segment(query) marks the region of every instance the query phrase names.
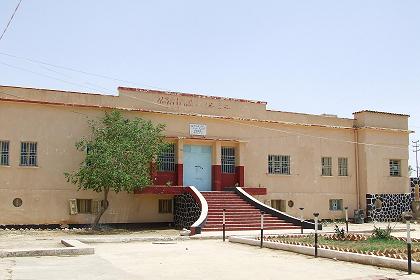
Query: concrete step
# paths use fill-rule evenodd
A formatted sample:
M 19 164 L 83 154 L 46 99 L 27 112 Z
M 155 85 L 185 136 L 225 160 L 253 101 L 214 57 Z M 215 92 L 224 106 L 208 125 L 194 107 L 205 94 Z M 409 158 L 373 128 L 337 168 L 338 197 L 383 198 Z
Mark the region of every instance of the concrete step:
M 252 227 L 242 226 L 240 227 L 227 227 L 226 230 L 231 231 L 237 231 L 256 230 L 260 230 L 260 227 Z M 288 229 L 298 229 L 301 227 L 290 225 L 286 226 L 276 226 L 264 227 L 264 230 L 274 230 L 279 229 L 277 230 Z M 201 230 L 206 231 L 221 231 L 224 229 L 221 227 L 205 227 Z

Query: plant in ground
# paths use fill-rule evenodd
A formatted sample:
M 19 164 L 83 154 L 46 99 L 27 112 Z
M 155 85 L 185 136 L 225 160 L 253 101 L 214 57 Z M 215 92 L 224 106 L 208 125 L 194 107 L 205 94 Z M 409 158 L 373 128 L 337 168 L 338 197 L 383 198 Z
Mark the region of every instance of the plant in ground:
M 167 145 L 164 141 L 163 131 L 164 126 L 159 124 L 155 126 L 149 121 L 139 118 L 131 119 L 125 119 L 119 111 L 113 111 L 110 113 L 106 113 L 103 119 L 99 122 L 93 121 L 88 121 L 91 128 L 91 135 L 83 138 L 76 143 L 76 147 L 79 151 L 86 152 L 86 156 L 79 169 L 73 172 L 64 174 L 68 181 L 78 186 L 79 189 L 90 190 L 103 193 L 103 201 L 101 204 L 101 208 L 94 221 L 92 227 L 96 230 L 102 216 L 109 207 L 108 195 L 111 190 L 117 193 L 121 191 L 132 192 L 137 189 L 142 189 L 151 184 L 151 163 L 157 156 Z
M 372 234 L 372 238 L 387 240 L 392 239 L 391 233 L 392 231 L 392 227 L 391 229 L 390 225 L 386 225 L 388 226 L 384 229 L 383 229 L 379 227 L 374 226 L 374 229 Z
M 334 233 L 335 231 L 334 235 L 339 238 L 344 239 L 345 237 L 345 232 L 344 228 L 342 228 L 340 229 L 337 224 L 336 226 L 335 224 Z

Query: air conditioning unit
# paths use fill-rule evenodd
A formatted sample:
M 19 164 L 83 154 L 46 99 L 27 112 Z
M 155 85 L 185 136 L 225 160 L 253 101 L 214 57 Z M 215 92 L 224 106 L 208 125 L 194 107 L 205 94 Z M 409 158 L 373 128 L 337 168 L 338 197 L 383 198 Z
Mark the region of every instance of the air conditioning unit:
M 74 215 L 78 214 L 77 204 L 77 200 L 75 199 L 70 199 L 69 201 L 69 205 L 70 215 Z

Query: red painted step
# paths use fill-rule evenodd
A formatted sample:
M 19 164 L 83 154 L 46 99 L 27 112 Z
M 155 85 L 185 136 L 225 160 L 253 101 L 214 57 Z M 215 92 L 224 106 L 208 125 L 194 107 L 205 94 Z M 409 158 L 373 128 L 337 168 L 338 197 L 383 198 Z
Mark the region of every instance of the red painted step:
M 202 230 L 205 231 L 221 231 L 222 229 L 223 209 L 226 209 L 226 229 L 231 231 L 254 230 L 260 230 L 261 213 L 260 210 L 255 207 L 244 200 L 240 196 L 233 192 L 202 192 L 202 193 L 208 204 L 208 214 L 207 221 Z M 295 229 L 301 228 L 269 214 L 264 214 L 264 229 Z

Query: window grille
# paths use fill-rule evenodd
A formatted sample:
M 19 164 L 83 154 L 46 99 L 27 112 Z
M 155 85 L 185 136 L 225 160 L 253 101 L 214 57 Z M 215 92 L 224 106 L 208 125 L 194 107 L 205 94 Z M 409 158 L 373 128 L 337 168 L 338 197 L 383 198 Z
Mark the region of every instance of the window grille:
M 271 200 L 271 207 L 277 210 L 284 212 L 286 211 L 286 201 L 284 200 Z
M 91 214 L 92 212 L 92 199 L 78 199 L 76 200 L 77 206 L 77 212 L 80 214 Z
M 339 176 L 348 176 L 348 158 L 338 158 L 338 170 Z
M 174 172 L 175 170 L 175 144 L 169 144 L 168 146 L 161 154 L 158 158 L 158 171 L 165 172 Z
M 21 142 L 21 146 L 20 163 L 21 166 L 37 166 L 37 143 L 35 142 Z
M 332 158 L 330 157 L 322 157 L 322 176 L 332 176 Z
M 172 199 L 159 199 L 159 213 L 163 214 L 172 213 L 173 211 L 172 212 L 173 207 L 173 203 Z
M 390 176 L 397 177 L 401 176 L 401 161 L 399 160 L 390 160 L 389 163 L 390 172 Z
M 235 155 L 235 148 L 233 147 L 222 147 L 221 150 L 221 161 L 222 173 L 235 173 L 235 164 L 236 160 Z
M 268 173 L 271 174 L 284 174 L 289 175 L 290 173 L 290 156 L 282 155 L 269 155 L 268 158 Z
M 9 141 L 0 141 L 0 165 L 8 166 L 9 164 Z
M 330 199 L 329 202 L 329 207 L 330 211 L 339 211 L 343 210 L 343 200 L 341 199 Z

